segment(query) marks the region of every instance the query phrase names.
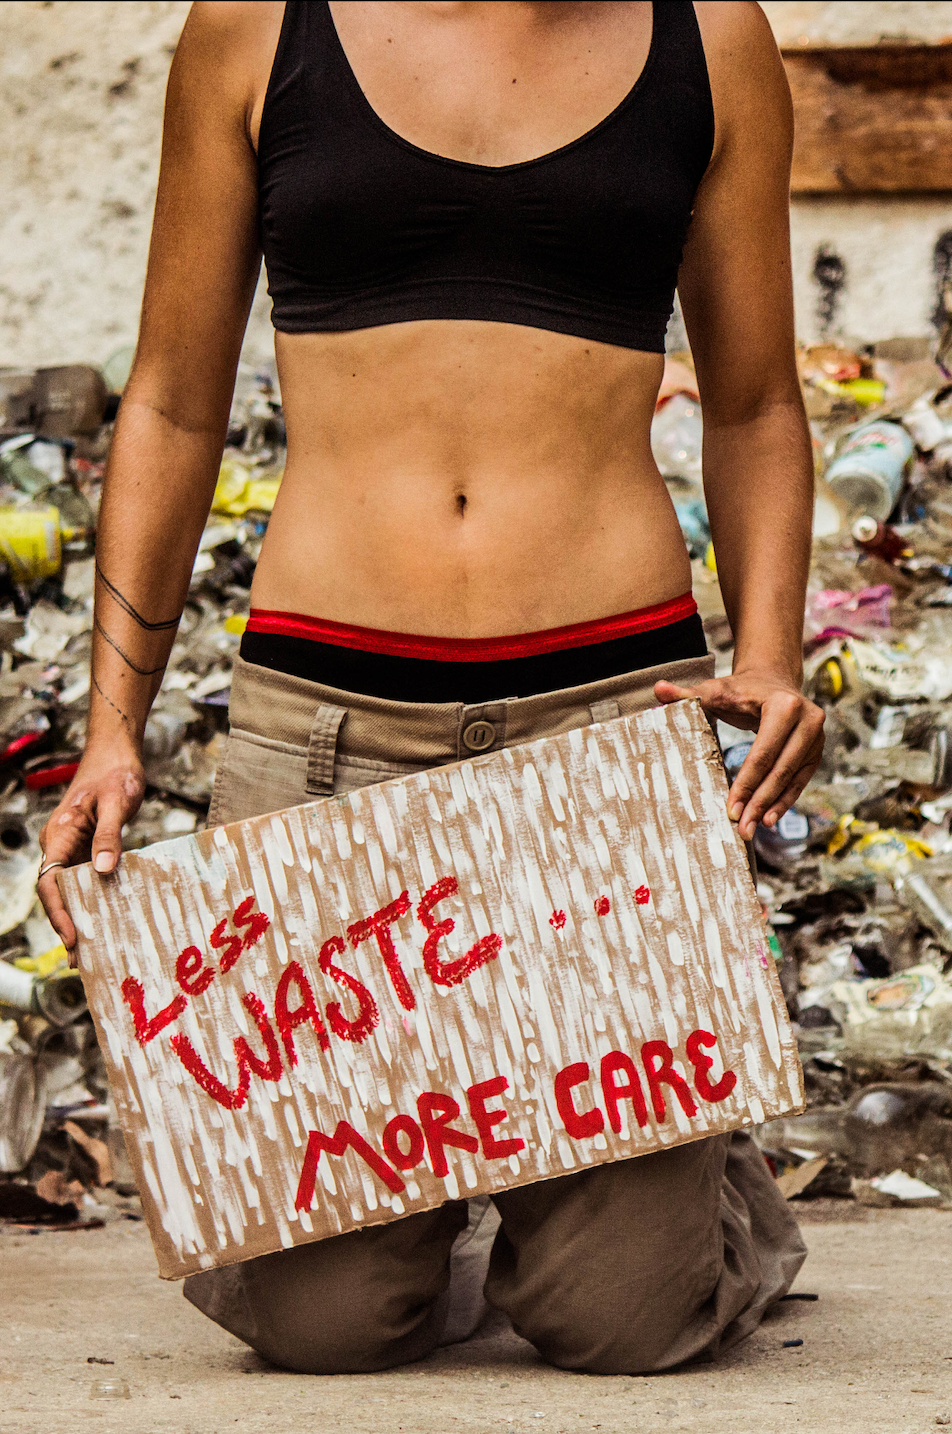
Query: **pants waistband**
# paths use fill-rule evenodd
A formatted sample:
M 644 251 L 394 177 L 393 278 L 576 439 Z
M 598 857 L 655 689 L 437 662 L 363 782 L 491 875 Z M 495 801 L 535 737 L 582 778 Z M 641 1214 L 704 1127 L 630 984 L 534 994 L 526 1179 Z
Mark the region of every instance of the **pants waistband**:
M 352 648 L 371 653 L 410 658 L 457 662 L 498 661 L 566 650 L 660 629 L 697 614 L 697 607 L 691 590 L 673 599 L 625 613 L 551 629 L 484 639 L 431 637 L 364 628 L 291 612 L 251 608 L 247 628 L 248 632 L 296 637 Z
M 335 755 L 422 768 L 448 763 L 640 711 L 656 705 L 653 688 L 660 679 L 690 685 L 714 676 L 713 656 L 692 658 L 644 669 L 580 686 L 532 696 L 478 704 L 397 702 L 344 691 L 251 664 L 235 656 L 229 715 L 232 731 L 308 754 L 308 794 L 315 796 L 331 793 Z

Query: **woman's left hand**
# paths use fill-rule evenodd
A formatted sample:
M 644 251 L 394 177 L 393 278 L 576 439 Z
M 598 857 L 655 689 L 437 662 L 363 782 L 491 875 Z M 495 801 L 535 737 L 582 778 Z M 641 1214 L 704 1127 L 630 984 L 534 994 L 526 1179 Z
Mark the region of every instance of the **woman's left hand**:
M 777 675 L 749 670 L 724 678 L 708 680 L 687 688 L 663 681 L 654 686 L 655 697 L 663 704 L 694 698 L 699 699 L 707 716 L 756 733 L 754 743 L 732 785 L 728 797 L 728 813 L 744 840 L 751 840 L 758 822 L 772 828 L 795 802 L 817 769 L 822 756 L 824 715 L 821 709 L 803 695 L 797 686 Z

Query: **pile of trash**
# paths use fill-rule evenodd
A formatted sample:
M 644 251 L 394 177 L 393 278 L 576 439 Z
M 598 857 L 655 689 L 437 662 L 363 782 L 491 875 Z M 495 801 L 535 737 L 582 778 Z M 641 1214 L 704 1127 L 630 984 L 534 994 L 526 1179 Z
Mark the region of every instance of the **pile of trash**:
M 67 965 L 66 953 L 35 899 L 40 831 L 74 775 L 81 753 L 88 707 L 97 512 L 114 421 L 133 356 L 126 348 L 101 368 L 80 364 L 33 371 L 0 369 L 0 1217 L 34 1226 L 79 1227 L 121 1214 L 135 1216 L 135 1193 L 80 979 Z M 127 850 L 193 831 L 204 822 L 225 731 L 232 661 L 246 623 L 252 576 L 284 466 L 285 436 L 281 408 L 271 376 L 241 369 L 213 507 L 202 538 L 177 640 L 145 733 L 146 798 L 123 836 Z
M 804 626 L 805 691 L 826 710 L 826 746 L 822 766 L 796 805 L 772 831 L 761 827 L 755 837 L 760 896 L 772 931 L 784 994 L 799 1037 L 810 1110 L 800 1118 L 769 1123 L 758 1136 L 787 1193 L 852 1195 L 870 1204 L 952 1204 L 952 691 L 952 384 L 922 343 L 894 341 L 856 353 L 830 344 L 800 351 L 800 370 L 814 445 L 816 480 L 813 558 Z M 730 670 L 732 638 L 720 597 L 700 475 L 702 416 L 686 355 L 654 419 L 652 442 L 694 560 L 695 590 L 719 673 Z M 727 771 L 739 770 L 753 735 L 720 725 Z
M 952 457 L 952 382 L 918 341 L 897 340 L 857 352 L 830 345 L 802 350 L 800 364 L 816 459 L 814 551 L 804 630 L 805 690 L 827 710 L 827 747 L 818 775 L 776 829 L 757 831 L 758 887 L 804 1063 L 809 1111 L 762 1127 L 757 1136 L 787 1196 L 839 1195 L 879 1204 L 952 1205 Z M 82 988 L 34 897 L 39 831 L 77 768 L 88 703 L 96 519 L 105 459 L 132 352 L 123 349 L 105 365 L 0 372 L 0 1178 L 0 1218 L 61 1227 L 135 1213 L 135 1194 Z M 216 492 L 169 667 L 146 731 L 147 799 L 123 837 L 129 849 L 195 830 L 204 819 L 226 728 L 231 665 L 247 616 L 252 575 L 283 470 L 285 437 L 279 397 L 269 376 L 241 370 Z M 702 415 L 689 354 L 669 358 L 652 432 L 652 449 L 667 483 L 693 560 L 695 595 L 720 673 L 730 671 L 732 636 L 720 593 L 701 479 Z M 726 767 L 738 769 L 752 735 L 720 724 Z

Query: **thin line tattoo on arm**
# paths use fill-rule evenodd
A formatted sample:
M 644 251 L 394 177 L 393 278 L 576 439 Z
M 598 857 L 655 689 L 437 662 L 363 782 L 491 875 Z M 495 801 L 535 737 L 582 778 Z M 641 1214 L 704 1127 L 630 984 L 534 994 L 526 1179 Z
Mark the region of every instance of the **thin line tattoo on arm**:
M 98 692 L 102 697 L 118 714 L 124 722 L 129 723 L 130 719 L 128 715 L 109 698 L 97 680 L 94 674 L 91 673 L 91 681 Z
M 118 645 L 105 629 L 99 619 L 95 616 L 94 621 L 95 627 L 106 641 L 132 670 L 140 675 L 151 676 L 164 671 L 165 663 L 151 669 L 145 669 L 138 666 Z
M 181 614 L 173 619 L 155 622 L 151 622 L 144 618 L 125 597 L 114 584 L 110 582 L 97 562 L 96 571 L 106 590 L 117 604 L 142 628 L 149 631 L 156 631 L 174 629 L 179 623 Z

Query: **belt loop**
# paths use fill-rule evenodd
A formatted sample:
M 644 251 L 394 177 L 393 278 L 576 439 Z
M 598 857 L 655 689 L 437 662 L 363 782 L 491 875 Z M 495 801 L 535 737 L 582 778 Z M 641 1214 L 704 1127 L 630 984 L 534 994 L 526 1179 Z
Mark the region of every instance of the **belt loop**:
M 347 714 L 345 709 L 321 703 L 317 709 L 309 740 L 306 787 L 307 794 L 313 796 L 331 796 L 334 789 L 334 772 L 337 741 L 341 723 Z
M 621 714 L 618 702 L 613 697 L 591 703 L 589 709 L 593 723 L 601 723 L 619 718 Z

